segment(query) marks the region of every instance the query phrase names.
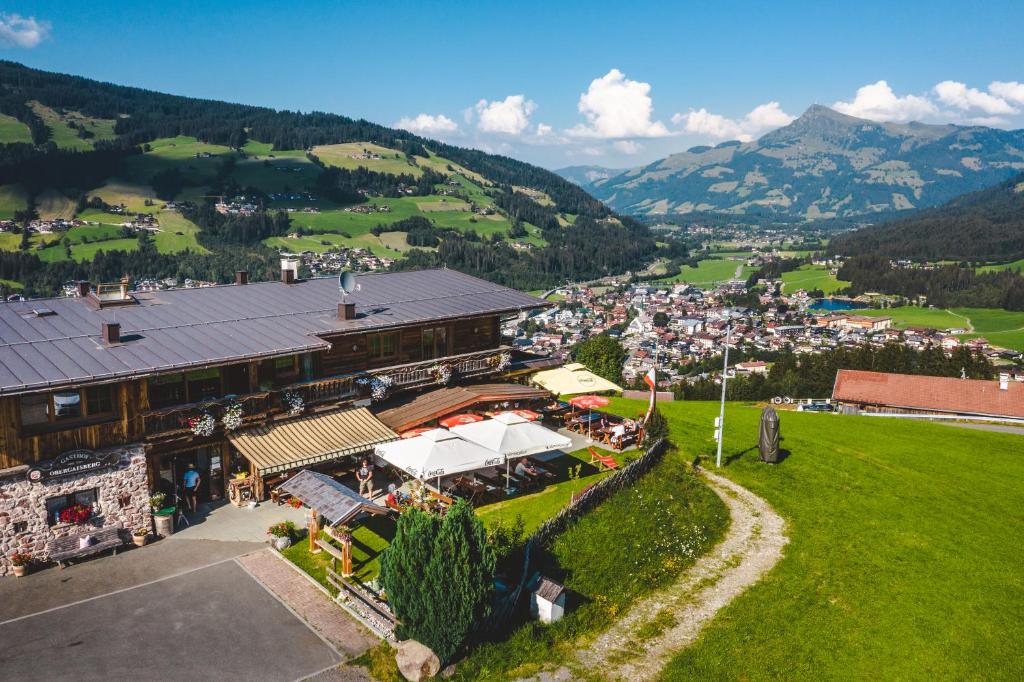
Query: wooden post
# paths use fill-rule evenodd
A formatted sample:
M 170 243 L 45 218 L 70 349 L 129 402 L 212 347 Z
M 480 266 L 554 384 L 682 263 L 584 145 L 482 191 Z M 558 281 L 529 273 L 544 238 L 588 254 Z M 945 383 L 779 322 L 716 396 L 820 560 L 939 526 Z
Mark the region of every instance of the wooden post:
M 342 547 L 342 577 L 349 577 L 353 574 L 352 561 L 352 540 L 350 534 L 346 534 L 343 538 Z
M 318 516 L 316 510 L 311 508 L 310 511 L 309 534 L 309 546 L 311 554 L 317 554 L 321 552 L 320 548 L 316 543 L 319 533 L 319 527 Z

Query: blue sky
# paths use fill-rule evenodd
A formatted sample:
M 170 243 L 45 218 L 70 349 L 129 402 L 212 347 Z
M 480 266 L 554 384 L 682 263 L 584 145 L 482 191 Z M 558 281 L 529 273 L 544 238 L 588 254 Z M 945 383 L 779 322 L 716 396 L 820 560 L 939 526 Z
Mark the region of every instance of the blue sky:
M 427 136 L 507 154 L 554 168 L 572 164 L 638 165 L 697 144 L 756 138 L 818 102 L 872 119 L 972 122 L 1015 128 L 1024 126 L 1024 2 L 986 2 L 983 11 L 965 3 L 808 2 L 744 3 L 546 2 L 468 3 L 412 2 L 251 3 L 23 2 L 6 2 L 0 16 L 0 57 L 40 68 L 179 94 L 302 110 L 323 110 L 405 127 Z

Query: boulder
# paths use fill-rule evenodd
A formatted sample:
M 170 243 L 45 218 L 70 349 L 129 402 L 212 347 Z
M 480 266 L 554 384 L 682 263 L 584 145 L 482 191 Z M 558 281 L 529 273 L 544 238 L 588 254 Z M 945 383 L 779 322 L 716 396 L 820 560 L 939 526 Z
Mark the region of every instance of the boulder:
M 430 648 L 415 640 L 405 640 L 399 644 L 396 655 L 396 659 L 398 667 L 403 676 L 411 682 L 418 682 L 436 676 L 440 669 L 440 662 L 438 658 Z

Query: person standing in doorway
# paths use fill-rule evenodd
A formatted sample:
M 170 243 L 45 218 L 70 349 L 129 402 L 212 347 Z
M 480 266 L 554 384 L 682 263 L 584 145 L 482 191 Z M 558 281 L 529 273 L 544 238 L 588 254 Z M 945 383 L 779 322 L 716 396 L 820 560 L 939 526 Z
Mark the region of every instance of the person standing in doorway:
M 197 494 L 201 479 L 199 472 L 195 469 L 195 464 L 190 463 L 183 476 L 184 491 L 186 506 L 192 513 L 196 513 L 197 503 Z
M 372 500 L 373 492 L 373 470 L 368 460 L 364 458 L 359 469 L 357 471 L 356 476 L 359 483 L 359 494 L 363 495 L 364 487 L 367 491 L 366 497 Z

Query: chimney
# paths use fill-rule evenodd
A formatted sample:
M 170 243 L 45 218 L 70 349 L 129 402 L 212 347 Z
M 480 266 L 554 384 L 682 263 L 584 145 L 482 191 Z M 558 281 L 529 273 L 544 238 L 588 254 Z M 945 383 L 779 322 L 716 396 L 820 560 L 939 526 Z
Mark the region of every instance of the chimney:
M 103 322 L 101 330 L 102 339 L 105 345 L 111 345 L 120 343 L 120 324 L 116 322 Z
M 89 295 L 90 289 L 90 283 L 87 281 L 76 281 L 76 292 L 78 297 L 83 298 Z
M 1002 391 L 1007 391 L 1009 383 L 1010 377 L 1009 373 L 999 373 L 999 389 Z
M 338 318 L 341 320 L 350 320 L 355 319 L 356 315 L 355 307 L 355 303 L 342 302 L 338 304 Z
M 248 272 L 244 270 L 236 270 L 235 273 L 235 285 L 244 285 L 248 283 Z
M 119 284 L 120 288 L 120 300 L 128 300 L 129 281 L 127 276 L 123 276 L 121 279 Z
M 286 284 L 293 284 L 297 279 L 298 266 L 299 262 L 298 259 L 290 257 L 281 258 L 281 281 Z

